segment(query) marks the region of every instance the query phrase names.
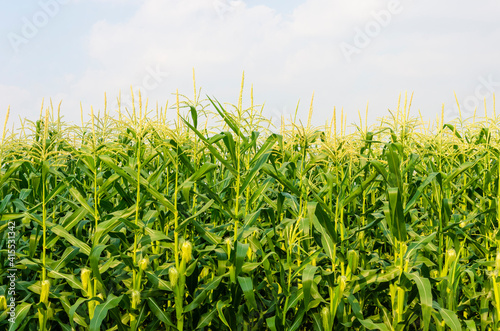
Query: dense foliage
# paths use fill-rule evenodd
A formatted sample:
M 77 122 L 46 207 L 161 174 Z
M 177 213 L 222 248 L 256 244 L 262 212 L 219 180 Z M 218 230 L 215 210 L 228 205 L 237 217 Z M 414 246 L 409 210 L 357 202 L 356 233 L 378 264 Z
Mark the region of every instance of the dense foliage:
M 367 330 L 499 330 L 500 322 L 499 160 L 499 117 L 445 124 L 440 121 L 433 129 L 410 117 L 406 102 L 376 127 L 361 126 L 348 135 L 342 119 L 338 133 L 336 119 L 322 129 L 285 122 L 274 132 L 254 106 L 242 110 L 241 95 L 237 106 L 224 106 L 212 99 L 201 102 L 196 98 L 176 103 L 177 121 L 167 122 L 167 107 L 152 112 L 139 101 L 135 108 L 111 118 L 106 110 L 80 127 L 66 125 L 48 108 L 37 122 L 25 122 L 21 131 L 4 133 L 0 150 L 0 247 L 2 256 L 0 274 L 0 328 L 35 330 Z M 9 322 L 9 269 L 16 269 L 15 291 L 16 313 L 15 323 Z M 215 118 L 221 123 L 207 130 L 206 118 Z

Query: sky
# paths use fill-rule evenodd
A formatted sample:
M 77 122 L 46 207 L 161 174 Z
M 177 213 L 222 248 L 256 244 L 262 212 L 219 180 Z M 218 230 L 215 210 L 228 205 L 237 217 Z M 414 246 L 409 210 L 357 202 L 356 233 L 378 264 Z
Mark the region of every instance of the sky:
M 493 94 L 500 95 L 500 2 L 495 0 L 470 1 L 460 0 L 388 0 L 339 1 L 335 0 L 188 0 L 40 0 L 36 1 L 4 1 L 0 14 L 0 118 L 4 118 L 10 105 L 10 126 L 22 118 L 37 120 L 43 99 L 46 107 L 51 99 L 55 106 L 61 102 L 61 113 L 66 121 L 80 123 L 80 102 L 85 114 L 104 109 L 104 93 L 107 93 L 107 110 L 115 110 L 120 91 L 123 105 L 131 107 L 130 88 L 147 98 L 150 106 L 175 103 L 175 91 L 193 98 L 193 68 L 203 98 L 210 95 L 223 103 L 237 104 L 243 71 L 245 76 L 243 103 L 249 105 L 252 85 L 255 104 L 264 104 L 263 114 L 277 124 L 281 116 L 288 118 L 297 112 L 298 120 L 306 121 L 314 92 L 312 123 L 318 126 L 330 121 L 335 106 L 339 115 L 342 108 L 349 124 L 359 123 L 358 112 L 364 115 L 367 107 L 370 124 L 396 110 L 399 95 L 412 94 L 411 115 L 434 121 L 444 108 L 445 120 L 450 121 L 459 115 L 455 92 L 464 118 L 471 117 L 476 109 L 482 116 L 485 102 L 488 113 L 493 114 Z

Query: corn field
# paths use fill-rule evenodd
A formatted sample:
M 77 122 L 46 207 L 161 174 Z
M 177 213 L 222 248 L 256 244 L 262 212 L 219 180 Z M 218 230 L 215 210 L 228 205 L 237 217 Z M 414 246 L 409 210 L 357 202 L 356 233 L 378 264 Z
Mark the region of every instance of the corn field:
M 121 109 L 112 117 L 106 108 L 79 126 L 65 124 L 57 107 L 43 105 L 38 121 L 24 121 L 18 131 L 4 129 L 0 149 L 0 328 L 7 330 L 238 330 L 500 330 L 500 185 L 500 117 L 487 115 L 446 123 L 439 117 L 433 125 L 410 115 L 411 100 L 406 99 L 372 127 L 362 120 L 349 132 L 342 114 L 337 124 L 337 114 L 323 127 L 312 127 L 312 104 L 307 126 L 285 118 L 275 130 L 256 105 L 243 109 L 241 92 L 237 105 L 222 104 L 212 97 L 202 101 L 196 90 L 193 100 L 178 94 L 173 107 L 150 107 L 137 96 L 132 109 Z M 15 318 L 11 318 L 10 299 L 15 296 Z M 15 272 L 15 292 L 10 288 L 12 268 Z

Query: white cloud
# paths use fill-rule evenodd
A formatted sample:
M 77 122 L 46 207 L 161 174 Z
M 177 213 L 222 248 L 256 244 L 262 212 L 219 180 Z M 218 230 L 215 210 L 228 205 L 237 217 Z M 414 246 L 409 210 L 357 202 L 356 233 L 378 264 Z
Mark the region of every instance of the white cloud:
M 16 86 L 8 85 L 0 85 L 0 114 L 6 114 L 8 106 L 12 105 L 12 107 L 9 119 L 9 123 L 18 123 L 17 115 L 21 115 L 13 109 L 13 106 L 17 106 L 21 105 L 26 106 L 34 106 L 29 100 L 31 100 L 32 96 L 30 92 L 26 90 Z M 23 116 L 30 116 L 32 119 L 35 114 L 37 118 L 38 116 L 34 111 L 30 113 L 24 113 Z M 3 128 L 4 117 L 2 115 L 0 119 Z M 40 109 L 40 105 L 38 105 L 38 110 Z
M 102 20 L 95 23 L 87 36 L 87 68 L 80 74 L 65 75 L 65 86 L 52 87 L 53 94 L 64 96 L 64 104 L 79 115 L 79 102 L 102 109 L 103 92 L 108 92 L 108 100 L 115 100 L 119 90 L 128 95 L 130 85 L 144 87 L 152 67 L 164 74 L 153 88 L 145 88 L 144 95 L 163 104 L 177 88 L 188 96 L 192 92 L 191 69 L 196 68 L 197 82 L 208 94 L 226 102 L 236 102 L 243 69 L 246 76 L 246 92 L 253 83 L 257 103 L 265 102 L 269 113 L 294 112 L 297 100 L 302 99 L 299 115 L 306 119 L 311 95 L 315 90 L 315 106 L 318 124 L 331 115 L 334 106 L 345 108 L 350 115 L 349 122 L 357 119 L 357 109 L 364 109 L 368 100 L 372 119 L 386 114 L 387 108 L 394 108 L 399 94 L 407 89 L 415 92 L 414 106 L 433 119 L 443 102 L 452 103 L 454 89 L 465 95 L 472 94 L 478 77 L 493 74 L 495 80 L 500 80 L 496 64 L 500 50 L 494 41 L 500 38 L 500 29 L 493 25 L 500 5 L 492 0 L 472 4 L 467 1 L 393 1 L 402 9 L 391 16 L 389 24 L 380 28 L 348 63 L 338 46 L 343 42 L 354 45 L 358 34 L 377 22 L 374 13 L 388 10 L 390 1 L 343 1 L 307 0 L 293 10 L 291 15 L 284 15 L 265 5 L 252 6 L 250 1 L 213 0 L 142 0 L 135 15 L 125 21 Z

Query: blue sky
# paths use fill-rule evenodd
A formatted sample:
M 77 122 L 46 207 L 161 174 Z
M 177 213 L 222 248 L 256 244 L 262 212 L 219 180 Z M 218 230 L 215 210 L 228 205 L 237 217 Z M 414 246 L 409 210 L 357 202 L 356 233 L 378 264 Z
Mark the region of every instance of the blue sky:
M 314 91 L 314 124 L 321 125 L 331 118 L 334 106 L 345 111 L 348 123 L 358 122 L 358 109 L 363 115 L 368 101 L 370 122 L 395 110 L 399 94 L 413 93 L 412 114 L 417 116 L 419 109 L 425 120 L 435 120 L 444 102 L 446 118 L 450 120 L 459 115 L 454 96 L 456 91 L 464 117 L 472 116 L 476 106 L 480 115 L 484 114 L 484 98 L 491 115 L 493 104 L 493 92 L 500 96 L 500 44 L 499 2 L 492 0 L 477 1 L 379 0 L 344 1 L 310 0 L 274 1 L 240 0 L 37 0 L 4 2 L 0 16 L 0 117 L 4 117 L 10 104 L 12 124 L 19 117 L 37 119 L 43 97 L 57 105 L 62 99 L 61 111 L 67 121 L 79 122 L 81 101 L 86 113 L 103 108 L 103 94 L 107 92 L 109 109 L 114 109 L 119 90 L 126 105 L 131 85 L 149 99 L 149 104 L 173 104 L 175 90 L 192 97 L 192 68 L 196 70 L 196 80 L 204 95 L 214 96 L 222 102 L 237 103 L 242 72 L 246 71 L 244 103 L 249 103 L 250 85 L 254 85 L 254 97 L 257 104 L 265 103 L 264 114 L 275 119 L 293 114 L 300 99 L 298 117 L 306 121 L 311 97 Z

